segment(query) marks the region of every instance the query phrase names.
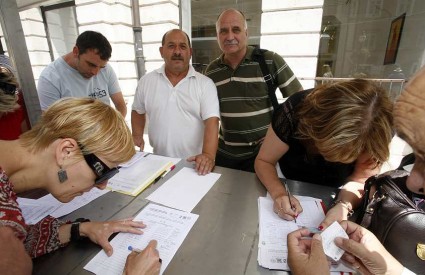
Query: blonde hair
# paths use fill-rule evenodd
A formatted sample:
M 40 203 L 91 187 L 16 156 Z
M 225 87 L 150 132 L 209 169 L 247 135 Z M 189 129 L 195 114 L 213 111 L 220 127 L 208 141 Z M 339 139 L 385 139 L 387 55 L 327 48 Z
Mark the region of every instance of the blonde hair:
M 19 108 L 19 104 L 17 103 L 18 99 L 19 98 L 15 95 L 7 94 L 1 84 L 6 85 L 13 87 L 13 86 L 18 87 L 18 83 L 12 72 L 11 73 L 8 69 L 1 67 L 0 68 L 0 117 L 7 113 L 12 112 Z
M 312 141 L 322 156 L 328 161 L 348 163 L 354 162 L 362 153 L 368 153 L 378 166 L 389 158 L 389 146 L 393 133 L 393 122 L 392 111 L 393 105 L 385 90 L 370 81 L 362 79 L 353 80 L 324 85 L 316 89 L 308 95 L 299 110 L 298 138 Z
M 51 105 L 45 112 L 36 126 L 29 131 L 21 135 L 20 140 L 23 146 L 27 148 L 32 152 L 36 152 L 45 149 L 54 141 L 61 138 L 72 138 L 78 142 L 88 152 L 93 153 L 111 162 L 120 163 L 128 161 L 135 153 L 132 137 L 124 119 L 118 112 L 111 107 L 98 100 L 87 98 L 64 98 Z

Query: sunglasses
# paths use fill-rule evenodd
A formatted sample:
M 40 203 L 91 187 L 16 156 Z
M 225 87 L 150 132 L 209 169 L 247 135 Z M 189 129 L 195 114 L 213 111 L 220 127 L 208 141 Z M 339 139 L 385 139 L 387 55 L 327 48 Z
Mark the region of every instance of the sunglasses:
M 85 160 L 88 165 L 93 171 L 96 174 L 95 185 L 99 185 L 108 180 L 118 173 L 119 173 L 119 170 L 120 166 L 112 168 L 110 168 L 94 154 L 92 153 L 85 154 L 86 150 L 85 152 L 83 148 L 80 144 L 79 146 L 80 148 L 83 153 L 83 156 Z
M 17 86 L 12 84 L 0 82 L 0 89 L 3 90 L 4 93 L 8 95 L 16 95 L 17 91 Z

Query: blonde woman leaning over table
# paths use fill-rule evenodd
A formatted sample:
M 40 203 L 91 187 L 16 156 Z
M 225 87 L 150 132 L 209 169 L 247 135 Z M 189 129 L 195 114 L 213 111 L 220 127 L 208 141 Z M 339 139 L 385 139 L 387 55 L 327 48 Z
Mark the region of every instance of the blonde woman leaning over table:
M 86 237 L 101 246 L 108 255 L 112 255 L 113 251 L 108 239 L 115 232 L 126 232 L 136 234 L 142 234 L 141 229 L 146 226 L 142 223 L 129 219 L 105 222 L 92 222 L 88 221 L 77 223 L 64 222 L 49 216 L 34 225 L 26 225 L 24 221 L 16 199 L 16 193 L 38 188 L 48 191 L 57 199 L 62 202 L 69 202 L 75 197 L 81 195 L 95 187 L 101 189 L 105 188 L 108 180 L 119 171 L 117 165 L 130 159 L 135 153 L 131 134 L 122 116 L 111 107 L 97 100 L 86 98 L 67 98 L 59 101 L 48 108 L 37 125 L 18 139 L 13 141 L 0 141 L 0 225 L 11 227 L 19 239 L 23 241 L 27 252 L 33 258 L 40 256 L 66 246 L 69 242 Z M 158 264 L 158 256 L 145 254 L 144 258 L 155 257 Z
M 274 201 L 274 211 L 282 218 L 291 220 L 302 212 L 302 208 L 297 200 L 291 196 L 292 208 L 289 201 L 287 193 L 277 175 L 275 165 L 279 162 L 283 175 L 289 179 L 342 188 L 319 228 L 324 229 L 334 221 L 345 220 L 360 203 L 365 180 L 379 172 L 382 163 L 389 158 L 389 144 L 392 138 L 392 103 L 384 90 L 368 80 L 356 79 L 348 81 L 329 84 L 310 90 L 302 91 L 291 96 L 274 113 L 272 122 L 255 162 L 256 173 L 271 195 Z

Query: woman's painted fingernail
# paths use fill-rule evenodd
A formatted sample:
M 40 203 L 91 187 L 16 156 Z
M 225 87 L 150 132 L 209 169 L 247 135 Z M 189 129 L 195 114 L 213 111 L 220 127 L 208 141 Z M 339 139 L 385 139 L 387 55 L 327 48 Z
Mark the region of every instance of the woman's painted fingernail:
M 321 231 L 323 230 L 323 226 L 321 225 L 317 228 Z

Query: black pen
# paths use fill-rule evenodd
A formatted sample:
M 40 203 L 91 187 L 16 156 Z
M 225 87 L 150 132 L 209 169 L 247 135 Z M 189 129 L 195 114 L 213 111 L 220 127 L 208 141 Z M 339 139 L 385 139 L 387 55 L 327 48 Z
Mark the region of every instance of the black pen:
M 156 178 L 155 177 L 154 183 L 158 182 L 166 173 L 168 171 L 166 170 L 164 171 Z
M 285 190 L 286 190 L 290 205 L 291 205 L 291 209 L 295 211 L 296 209 L 292 203 L 290 190 L 289 189 L 285 180 L 284 181 Z M 294 216 L 295 224 L 296 222 L 296 217 Z

